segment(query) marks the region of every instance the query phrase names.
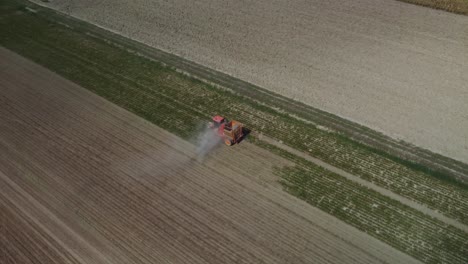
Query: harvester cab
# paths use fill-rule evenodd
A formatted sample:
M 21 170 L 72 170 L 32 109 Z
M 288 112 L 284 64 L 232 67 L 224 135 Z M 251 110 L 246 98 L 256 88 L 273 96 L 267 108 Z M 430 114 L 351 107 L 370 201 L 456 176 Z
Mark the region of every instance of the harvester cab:
M 218 115 L 217 115 L 212 118 L 213 121 L 210 124 L 210 128 L 216 130 L 217 135 L 223 139 L 226 145 L 230 146 L 239 142 L 242 138 L 244 136 L 243 131 L 243 126 L 240 122 L 236 121 L 230 121 L 223 117 Z

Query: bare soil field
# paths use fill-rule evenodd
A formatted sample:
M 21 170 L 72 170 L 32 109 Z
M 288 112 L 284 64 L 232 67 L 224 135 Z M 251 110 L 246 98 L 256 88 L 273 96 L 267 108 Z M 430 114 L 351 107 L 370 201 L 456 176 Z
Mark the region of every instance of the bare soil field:
M 321 109 L 370 127 L 395 138 L 400 139 L 462 161 L 468 161 L 468 139 L 465 132 L 468 128 L 468 95 L 467 78 L 464 72 L 468 72 L 468 18 L 462 16 L 389 0 L 331 1 L 251 1 L 247 2 L 231 1 L 145 1 L 81 1 L 51 1 L 46 4 L 39 1 L 34 1 L 134 39 L 221 71 Z
M 198 161 L 194 146 L 116 106 L 80 87 L 2 48 L 0 52 L 0 116 L 0 194 L 2 263 L 289 263 L 324 263 L 337 262 L 374 263 L 378 262 L 411 263 L 415 260 L 287 194 L 272 184 L 271 171 L 273 166 L 289 165 L 285 161 L 260 148 L 247 143 L 231 148 L 220 148 L 206 157 L 202 163 Z

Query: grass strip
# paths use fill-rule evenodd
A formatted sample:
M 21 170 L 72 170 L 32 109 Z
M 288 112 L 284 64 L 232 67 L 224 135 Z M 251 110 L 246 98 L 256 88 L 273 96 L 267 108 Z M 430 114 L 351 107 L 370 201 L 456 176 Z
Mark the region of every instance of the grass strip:
M 409 3 L 419 5 L 436 9 L 442 10 L 459 14 L 468 15 L 468 0 L 398 0 L 400 1 Z

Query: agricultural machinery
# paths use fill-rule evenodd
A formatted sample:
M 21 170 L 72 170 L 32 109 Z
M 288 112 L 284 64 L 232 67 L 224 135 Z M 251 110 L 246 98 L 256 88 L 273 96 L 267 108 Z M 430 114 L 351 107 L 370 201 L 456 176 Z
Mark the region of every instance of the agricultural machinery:
M 212 118 L 212 122 L 208 123 L 210 128 L 216 131 L 217 135 L 223 139 L 226 145 L 230 146 L 234 144 L 239 143 L 244 135 L 243 124 L 237 121 L 230 121 L 223 117 L 218 115 L 217 115 Z

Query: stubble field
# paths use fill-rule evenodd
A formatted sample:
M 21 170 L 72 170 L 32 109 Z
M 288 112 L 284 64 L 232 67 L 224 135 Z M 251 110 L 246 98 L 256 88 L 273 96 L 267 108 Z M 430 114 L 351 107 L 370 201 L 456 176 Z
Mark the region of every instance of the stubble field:
M 337 1 L 251 1 L 247 2 L 206 0 L 194 2 L 182 0 L 174 1 L 93 1 L 82 0 L 78 1 L 51 1 L 45 5 L 121 34 L 229 74 L 321 109 L 365 125 L 389 135 L 462 161 L 468 161 L 468 140 L 465 132 L 468 128 L 468 103 L 467 85 L 468 37 L 468 18 L 466 17 L 394 1 L 383 0 Z M 43 5 L 43 1 L 33 1 Z

